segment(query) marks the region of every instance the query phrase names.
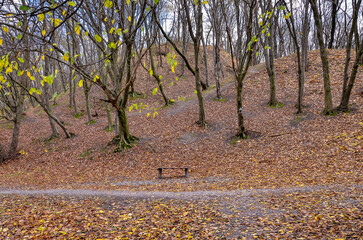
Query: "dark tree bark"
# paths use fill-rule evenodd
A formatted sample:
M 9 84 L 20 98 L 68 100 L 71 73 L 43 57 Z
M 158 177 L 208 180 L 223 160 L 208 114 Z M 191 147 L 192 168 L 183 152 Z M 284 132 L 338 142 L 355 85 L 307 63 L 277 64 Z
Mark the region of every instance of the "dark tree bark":
M 317 29 L 317 36 L 319 44 L 320 50 L 320 54 L 322 62 L 323 68 L 324 87 L 325 95 L 324 101 L 325 103 L 325 107 L 323 111 L 324 116 L 325 115 L 332 115 L 334 112 L 332 102 L 332 97 L 330 79 L 330 73 L 327 52 L 325 48 L 323 35 L 323 29 L 321 21 L 321 17 L 319 13 L 316 0 L 309 0 L 311 6 L 313 11 L 316 29 Z
M 363 39 L 360 44 L 360 48 L 355 60 L 352 70 L 349 80 L 349 82 L 345 90 L 342 95 L 342 99 L 340 104 L 338 108 L 339 110 L 343 111 L 348 109 L 349 100 L 351 95 L 351 92 L 353 88 L 360 63 L 360 59 L 362 58 L 363 54 Z
M 190 35 L 193 41 L 194 48 L 195 74 L 195 85 L 197 93 L 198 102 L 199 108 L 199 119 L 197 123 L 202 126 L 206 126 L 207 124 L 205 117 L 204 102 L 202 91 L 202 86 L 200 77 L 199 60 L 199 55 L 200 43 L 202 35 L 202 10 L 201 3 L 200 3 L 196 6 L 192 6 L 197 8 L 195 12 L 196 16 L 194 16 L 194 17 L 196 21 L 196 26 L 195 35 L 193 31 L 193 26 L 191 21 L 191 17 L 189 11 L 189 7 L 186 0 L 183 1 L 184 5 L 184 9 L 186 14 L 186 18 Z
M 330 41 L 329 40 L 328 48 L 331 49 L 333 48 L 334 39 L 336 26 L 336 18 L 338 7 L 338 0 L 332 0 L 331 3 L 332 4 L 331 9 L 331 17 L 332 15 L 331 24 Z
M 213 37 L 214 47 L 213 45 L 214 53 L 214 61 L 215 67 L 214 72 L 214 76 L 216 84 L 216 98 L 218 99 L 222 99 L 222 96 L 220 86 L 220 80 L 222 72 L 222 66 L 220 58 L 220 54 L 221 34 L 221 30 L 222 16 L 220 6 L 221 6 L 221 2 L 217 0 L 212 0 L 211 4 L 212 3 L 210 11 L 211 11 L 210 18 L 213 30 L 213 34 L 214 38 Z
M 253 20 L 255 9 L 257 6 L 257 0 L 244 1 L 244 3 L 241 7 L 241 4 L 240 0 L 234 0 L 234 8 L 237 25 L 239 29 L 236 49 L 241 49 L 237 51 L 233 51 L 232 36 L 230 27 L 226 24 L 226 29 L 228 40 L 229 45 L 231 49 L 231 60 L 235 78 L 236 82 L 236 102 L 238 122 L 238 131 L 236 137 L 244 139 L 248 137 L 244 124 L 244 120 L 242 108 L 243 108 L 242 89 L 243 91 L 243 82 L 247 74 L 249 67 L 251 63 L 253 51 L 255 47 L 257 41 L 253 40 L 252 36 L 253 30 Z M 245 42 L 242 44 L 243 31 L 241 21 L 241 16 L 240 9 L 244 9 L 244 15 L 246 28 L 245 32 L 246 36 Z M 222 4 L 223 15 L 227 24 L 227 17 L 226 9 L 224 4 Z M 235 64 L 235 58 L 237 59 L 237 70 Z M 234 52 L 238 55 L 234 58 Z
M 269 26 L 264 34 L 265 40 L 263 43 L 265 60 L 265 64 L 267 72 L 269 77 L 270 83 L 270 95 L 268 103 L 268 106 L 275 106 L 279 103 L 278 102 L 276 98 L 276 88 L 275 79 L 276 81 L 275 66 L 274 60 L 275 58 L 275 44 L 273 40 L 274 39 L 276 38 L 275 26 L 274 19 L 274 15 L 270 16 L 268 20 L 266 21 L 265 26 Z M 270 0 L 265 7 L 264 5 L 261 10 L 264 12 L 271 12 L 272 10 L 272 4 Z M 260 0 L 260 4 L 262 5 L 262 3 Z M 266 2 L 264 2 L 265 6 Z M 262 31 L 262 29 L 259 30 Z
M 346 58 L 344 70 L 344 77 L 343 82 L 342 95 L 340 104 L 337 109 L 337 110 L 344 111 L 348 110 L 348 105 L 350 96 L 355 80 L 359 65 L 361 57 L 362 57 L 362 43 L 361 43 L 357 46 L 361 45 L 356 55 L 356 57 L 350 77 L 348 73 L 350 61 L 351 59 L 351 52 L 353 40 L 353 37 L 355 30 L 357 27 L 358 16 L 362 0 L 358 0 L 357 5 L 358 6 L 354 6 L 353 11 L 352 24 L 350 32 L 348 38 L 348 40 L 346 48 Z M 363 36 L 362 38 L 362 42 L 363 42 Z M 357 38 L 358 36 L 354 36 Z M 359 42 L 359 38 L 358 38 L 358 42 Z M 348 83 L 349 80 L 349 85 Z
M 6 158 L 4 157 L 6 157 L 5 152 L 0 142 L 0 164 L 5 161 Z
M 286 18 L 285 16 L 288 29 L 289 30 L 291 39 L 292 39 L 293 45 L 296 50 L 297 57 L 298 71 L 298 98 L 297 105 L 298 111 L 295 113 L 299 114 L 302 113 L 303 90 L 303 87 L 305 75 L 305 71 L 303 70 L 301 54 L 300 46 L 298 42 L 298 38 L 295 23 L 294 15 L 291 9 L 288 9 L 289 13 L 290 11 L 291 16 Z M 292 0 L 290 0 L 290 8 L 292 5 Z M 285 15 L 286 16 L 288 12 L 284 11 Z M 286 2 L 285 4 L 287 8 L 288 8 Z

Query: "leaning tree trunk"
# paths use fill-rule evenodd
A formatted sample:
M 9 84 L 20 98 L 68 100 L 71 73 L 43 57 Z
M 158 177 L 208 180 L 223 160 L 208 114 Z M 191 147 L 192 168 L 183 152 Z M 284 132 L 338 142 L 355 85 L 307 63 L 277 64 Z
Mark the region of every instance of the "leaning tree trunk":
M 325 95 L 324 102 L 325 100 L 325 107 L 323 111 L 324 116 L 325 115 L 331 115 L 334 113 L 332 101 L 332 97 L 330 79 L 329 63 L 328 62 L 327 52 L 325 48 L 323 35 L 323 30 L 322 26 L 321 19 L 317 6 L 316 0 L 309 0 L 310 3 L 313 11 L 314 15 L 315 24 L 317 29 L 317 36 L 319 44 L 321 57 L 323 68 L 324 87 Z
M 156 68 L 154 63 L 154 59 L 153 55 L 152 48 L 150 48 L 149 51 L 150 62 L 151 68 L 153 74 L 152 75 L 156 81 L 157 81 L 160 92 L 161 93 L 165 103 L 165 106 L 169 106 L 172 102 L 170 100 L 166 95 L 163 86 L 163 84 L 160 77 L 156 72 Z M 151 41 L 150 43 L 151 35 L 152 34 L 149 34 L 147 22 L 145 22 L 146 36 L 146 41 L 149 47 L 151 43 Z M 156 26 L 154 34 L 158 33 L 157 32 Z
M 355 31 L 358 24 L 357 23 L 358 15 L 360 7 L 362 0 L 358 0 L 358 8 L 354 8 L 353 13 L 353 17 L 352 26 L 348 36 L 348 39 L 346 49 L 346 59 L 345 63 L 344 72 L 343 86 L 342 93 L 341 102 L 337 109 L 337 110 L 344 111 L 348 109 L 348 104 L 350 96 L 350 91 L 347 95 L 348 85 L 348 79 L 350 84 L 353 81 L 354 84 L 356 73 L 353 72 L 358 70 L 353 68 L 357 67 L 358 68 L 361 56 L 360 50 L 362 46 L 358 50 L 356 55 L 356 59 L 352 70 L 350 78 L 349 79 L 348 73 L 351 57 L 351 51 L 353 40 L 353 35 Z M 355 40 L 358 41 L 358 46 L 360 45 L 359 42 L 359 38 Z M 356 34 L 355 38 L 359 37 Z M 351 78 L 353 77 L 354 79 Z
M 356 57 L 352 70 L 349 80 L 349 82 L 347 86 L 345 91 L 343 93 L 342 99 L 338 109 L 343 111 L 348 109 L 349 100 L 351 95 L 352 88 L 353 88 L 356 77 L 360 63 L 360 60 L 363 56 L 363 38 L 362 40 L 358 54 Z

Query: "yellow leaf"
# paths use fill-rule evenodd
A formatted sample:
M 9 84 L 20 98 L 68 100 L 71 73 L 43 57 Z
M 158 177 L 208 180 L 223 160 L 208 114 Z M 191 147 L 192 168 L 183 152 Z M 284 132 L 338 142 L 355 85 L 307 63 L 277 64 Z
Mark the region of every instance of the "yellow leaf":
M 131 16 L 128 16 L 128 19 L 130 23 L 131 21 Z
M 54 24 L 56 27 L 59 26 L 59 24 L 63 21 L 59 19 L 55 19 Z
M 42 29 L 42 36 L 45 36 L 46 32 L 45 28 L 43 31 Z
M 63 60 L 67 62 L 69 61 L 69 52 L 65 52 L 67 53 L 63 55 Z
M 8 28 L 5 26 L 3 26 L 3 30 L 7 33 L 9 32 Z
M 43 21 L 44 19 L 44 14 L 39 14 L 38 17 L 38 21 Z
M 0 38 L 0 47 L 2 44 L 3 40 Z
M 82 87 L 83 85 L 83 80 L 80 80 L 79 83 L 79 87 Z
M 77 24 L 75 27 L 75 31 L 78 36 L 80 33 L 80 26 Z

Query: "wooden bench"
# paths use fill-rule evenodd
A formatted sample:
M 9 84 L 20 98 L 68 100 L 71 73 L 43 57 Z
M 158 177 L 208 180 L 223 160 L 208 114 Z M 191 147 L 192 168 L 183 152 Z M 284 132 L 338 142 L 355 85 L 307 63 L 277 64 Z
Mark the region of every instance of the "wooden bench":
M 159 174 L 159 178 L 162 178 L 162 171 L 165 169 L 184 169 L 185 173 L 185 178 L 188 178 L 188 167 L 160 167 L 159 169 L 158 167 Z

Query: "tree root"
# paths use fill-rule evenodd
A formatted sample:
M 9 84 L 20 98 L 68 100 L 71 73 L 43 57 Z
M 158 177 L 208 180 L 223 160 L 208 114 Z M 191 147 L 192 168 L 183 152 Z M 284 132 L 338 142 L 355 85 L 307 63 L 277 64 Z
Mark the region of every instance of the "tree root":
M 136 145 L 136 141 L 140 139 L 139 138 L 135 136 L 131 135 L 126 139 L 125 137 L 120 137 L 120 135 L 116 135 L 108 145 L 116 145 L 116 148 L 114 149 L 114 153 L 119 152 L 123 152 L 121 151 L 126 150 L 132 148 L 133 145 Z

